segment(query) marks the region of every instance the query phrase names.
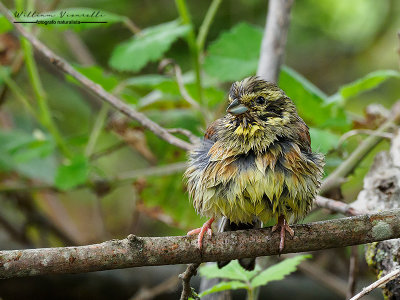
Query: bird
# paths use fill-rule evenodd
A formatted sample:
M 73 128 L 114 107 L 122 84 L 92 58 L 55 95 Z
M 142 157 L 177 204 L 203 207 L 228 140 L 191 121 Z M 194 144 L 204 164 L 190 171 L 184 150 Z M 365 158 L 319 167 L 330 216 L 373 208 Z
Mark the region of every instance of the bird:
M 219 231 L 231 231 L 256 228 L 266 223 L 277 224 L 272 227 L 272 232 L 280 231 L 279 254 L 284 248 L 286 231 L 293 237 L 294 232 L 289 224 L 304 218 L 311 208 L 315 197 L 318 192 L 323 174 L 324 158 L 322 154 L 312 151 L 309 128 L 297 112 L 294 102 L 275 83 L 253 76 L 233 83 L 229 91 L 227 114 L 208 125 L 203 138 L 189 152 L 188 162 L 184 177 L 186 181 L 188 193 L 195 209 L 198 214 L 209 218 L 202 227 L 189 231 L 188 235 L 198 234 L 198 249 L 202 249 L 204 234 L 212 235 L 212 223 L 217 219 L 222 219 Z M 254 269 L 254 258 L 252 259 L 240 259 L 239 263 L 247 270 Z M 230 262 L 220 262 L 220 268 Z

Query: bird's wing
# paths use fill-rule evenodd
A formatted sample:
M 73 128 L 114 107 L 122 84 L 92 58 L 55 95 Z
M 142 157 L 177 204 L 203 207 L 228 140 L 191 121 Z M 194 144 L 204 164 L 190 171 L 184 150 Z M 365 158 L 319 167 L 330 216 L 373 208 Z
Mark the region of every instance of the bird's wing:
M 311 152 L 311 140 L 308 127 L 302 119 L 300 119 L 297 123 L 296 125 L 298 137 L 298 141 L 300 148 L 306 150 L 307 152 Z
M 204 137 L 204 139 L 210 140 L 216 142 L 218 138 L 217 133 L 218 120 L 219 121 L 218 119 L 210 124 L 206 130 Z

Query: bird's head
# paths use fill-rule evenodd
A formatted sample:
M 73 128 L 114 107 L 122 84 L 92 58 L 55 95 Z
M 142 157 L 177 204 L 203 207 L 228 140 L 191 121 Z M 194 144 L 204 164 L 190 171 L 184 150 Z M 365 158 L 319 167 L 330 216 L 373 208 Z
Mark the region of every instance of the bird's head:
M 290 122 L 293 117 L 297 116 L 295 105 L 276 84 L 260 79 L 259 77 L 253 76 L 237 82 L 233 83 L 229 93 L 229 104 L 227 111 L 230 115 L 230 119 L 235 121 L 236 124 L 246 128 L 248 124 L 256 124 L 261 127 L 278 126 L 283 126 Z

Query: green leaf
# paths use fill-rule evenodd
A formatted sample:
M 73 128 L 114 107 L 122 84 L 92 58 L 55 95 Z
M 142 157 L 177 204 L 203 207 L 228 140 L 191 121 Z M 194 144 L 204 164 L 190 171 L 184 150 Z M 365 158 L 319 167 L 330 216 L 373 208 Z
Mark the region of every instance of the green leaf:
M 12 25 L 7 19 L 4 15 L 0 15 L 0 34 L 2 34 L 11 31 L 13 27 Z
M 54 157 L 49 155 L 54 154 L 55 146 L 53 140 L 52 140 L 42 133 L 29 134 L 16 130 L 9 131 L 0 131 L 0 170 L 7 171 L 13 170 L 24 176 L 49 183 L 53 182 L 56 164 Z
M 391 78 L 400 78 L 400 72 L 393 70 L 379 70 L 370 73 L 363 77 L 355 81 L 348 84 L 344 85 L 339 89 L 339 93 L 343 99 L 348 99 L 348 98 L 356 96 L 361 93 L 375 88 L 380 84 L 385 81 Z
M 269 282 L 278 280 L 282 280 L 286 276 L 295 271 L 298 265 L 307 258 L 311 258 L 311 255 L 301 255 L 290 258 L 288 258 L 281 262 L 270 267 L 263 271 L 251 280 L 251 284 L 252 288 L 265 285 Z
M 59 30 L 63 30 L 72 29 L 77 31 L 102 26 L 107 26 L 117 22 L 126 22 L 126 17 L 118 15 L 102 10 L 90 8 L 67 8 L 49 12 L 45 12 L 38 16 L 28 17 L 20 16 L 15 18 L 19 21 L 38 21 L 38 24 L 47 28 L 55 28 Z M 107 22 L 105 23 L 81 23 L 83 22 Z M 77 24 L 73 24 L 73 21 L 80 22 Z
M 227 282 L 222 282 L 199 294 L 199 296 L 200 298 L 209 294 L 210 294 L 227 290 L 246 289 L 248 289 L 247 285 L 245 283 L 238 281 L 229 281 Z
M 88 177 L 89 171 L 89 164 L 88 160 L 85 156 L 82 155 L 74 157 L 69 163 L 62 165 L 58 168 L 57 173 L 55 179 L 55 183 L 56 187 L 63 190 L 67 190 L 75 187 L 86 182 Z
M 170 47 L 172 43 L 180 37 L 186 35 L 190 27 L 187 25 L 181 25 L 179 20 L 174 20 L 176 21 L 169 22 L 145 29 L 140 34 L 135 36 L 129 40 L 116 46 L 112 53 L 109 63 L 114 68 L 121 71 L 138 71 L 149 62 L 158 60 Z
M 234 260 L 224 267 L 220 269 L 218 268 L 217 264 L 208 264 L 200 268 L 199 271 L 202 276 L 210 279 L 215 278 L 221 278 L 235 280 L 249 281 L 260 271 L 257 269 L 252 271 L 248 271 L 239 265 L 238 261 Z
M 329 103 L 327 96 L 319 89 L 299 73 L 292 69 L 286 66 L 283 66 L 280 73 L 279 81 L 279 85 L 292 100 L 295 103 L 300 116 L 305 120 L 307 124 L 322 127 L 336 128 L 343 131 L 349 128 L 349 121 L 343 109 L 334 103 Z
M 145 87 L 150 88 L 155 86 L 161 83 L 171 81 L 171 78 L 164 75 L 154 74 L 150 74 L 146 75 L 143 75 L 129 78 L 124 81 L 125 86 L 130 86 Z
M 328 130 L 326 130 L 315 128 L 310 128 L 311 144 L 313 150 L 316 151 L 321 152 L 325 154 L 330 150 L 338 145 L 338 142 L 340 138 L 339 136 L 333 133 Z
M 294 70 L 288 67 L 282 67 L 279 79 L 279 85 L 292 100 L 295 103 L 300 116 L 305 119 L 308 123 L 312 122 L 312 124 L 319 125 L 323 124 L 330 115 L 330 110 L 326 107 L 325 96 L 322 91 L 321 91 L 305 78 Z
M 229 81 L 240 80 L 255 73 L 258 65 L 258 60 L 262 37 L 262 31 L 260 28 L 244 23 L 240 23 L 231 29 L 231 30 L 220 35 L 218 39 L 211 44 L 207 50 L 208 54 L 205 59 L 204 66 L 205 70 L 209 75 L 219 79 L 222 81 Z
M 118 85 L 119 81 L 119 79 L 114 76 L 110 74 L 106 74 L 104 70 L 99 66 L 75 66 L 75 69 L 88 78 L 96 83 L 100 85 L 107 91 L 111 91 Z M 66 76 L 66 77 L 68 81 L 72 82 L 79 85 L 80 84 L 76 79 L 69 75 Z

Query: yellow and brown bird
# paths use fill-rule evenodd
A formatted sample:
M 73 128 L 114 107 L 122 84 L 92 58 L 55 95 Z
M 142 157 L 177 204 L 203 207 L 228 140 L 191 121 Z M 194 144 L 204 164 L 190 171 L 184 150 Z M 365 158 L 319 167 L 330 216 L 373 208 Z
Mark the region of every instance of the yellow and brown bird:
M 288 96 L 273 83 L 265 81 L 257 77 L 249 77 L 232 85 L 229 94 L 229 104 L 226 115 L 210 124 L 202 141 L 191 150 L 188 168 L 185 173 L 189 192 L 196 210 L 200 215 L 210 218 L 201 228 L 193 230 L 187 234 L 197 234 L 200 249 L 205 232 L 211 235 L 211 224 L 217 218 L 224 217 L 225 221 L 222 226 L 223 231 L 254 228 L 259 222 L 275 221 L 273 231 L 280 229 L 280 251 L 284 249 L 285 231 L 294 234 L 288 223 L 305 216 L 310 209 L 319 187 L 323 172 L 324 159 L 321 154 L 312 152 L 308 127 L 298 115 L 294 104 Z M 254 269 L 254 259 L 243 259 L 238 262 L 246 269 Z M 221 266 L 229 262 L 223 262 Z

